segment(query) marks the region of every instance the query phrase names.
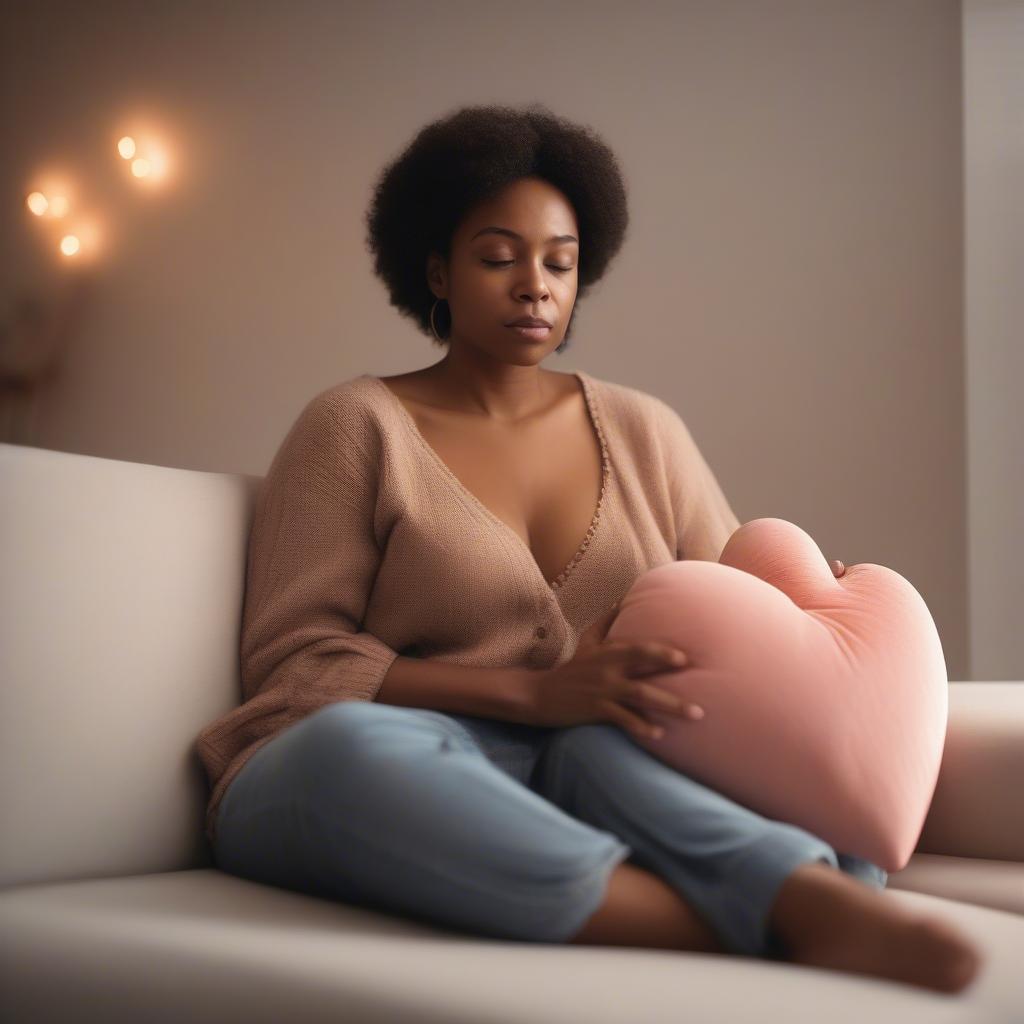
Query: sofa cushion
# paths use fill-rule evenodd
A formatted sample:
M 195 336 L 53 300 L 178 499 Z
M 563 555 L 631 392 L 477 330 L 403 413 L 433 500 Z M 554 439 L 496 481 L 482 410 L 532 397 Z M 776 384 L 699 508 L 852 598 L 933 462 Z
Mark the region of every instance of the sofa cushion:
M 477 937 L 378 912 L 262 885 L 210 869 L 14 888 L 0 893 L 0 1016 L 3 1020 L 168 1024 L 278 1023 L 287 1019 L 312 1024 L 350 1020 L 366 1024 L 390 1022 L 619 1024 L 623 1021 L 758 1024 L 778 1014 L 789 1020 L 829 1020 L 831 1024 L 862 1024 L 866 1020 L 935 1024 L 936 1020 L 1007 1024 L 1019 1007 L 1019 950 L 1024 942 L 1024 917 L 913 892 L 894 892 L 892 896 L 913 909 L 934 912 L 955 922 L 981 945 L 987 964 L 968 990 L 949 996 L 877 979 L 753 958 L 661 950 L 516 942 Z
M 903 870 L 889 875 L 885 888 L 935 894 L 951 900 L 983 906 L 1024 915 L 1024 863 L 1013 861 L 940 855 L 917 852 Z

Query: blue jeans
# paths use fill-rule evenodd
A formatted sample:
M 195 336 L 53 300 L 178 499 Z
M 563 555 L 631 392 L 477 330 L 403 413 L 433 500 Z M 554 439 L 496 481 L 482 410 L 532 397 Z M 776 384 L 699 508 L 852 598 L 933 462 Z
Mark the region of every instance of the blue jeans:
M 820 838 L 796 826 L 763 817 L 661 762 L 611 722 L 552 728 L 362 701 L 330 703 L 282 731 L 254 754 L 226 790 L 218 813 L 213 855 L 217 866 L 228 873 L 477 935 L 540 942 L 565 942 L 579 931 L 603 901 L 609 874 L 626 859 L 670 884 L 709 925 L 727 951 L 779 960 L 781 949 L 767 921 L 780 884 L 799 864 L 819 860 L 883 889 L 888 874 L 869 861 L 837 853 Z

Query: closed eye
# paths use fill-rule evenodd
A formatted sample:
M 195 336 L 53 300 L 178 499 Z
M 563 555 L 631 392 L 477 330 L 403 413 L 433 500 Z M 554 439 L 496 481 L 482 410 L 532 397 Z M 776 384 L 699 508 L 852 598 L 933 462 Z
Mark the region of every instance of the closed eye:
M 511 264 L 513 260 L 500 261 L 482 260 L 483 263 L 490 266 L 505 266 Z M 563 273 L 571 271 L 574 267 L 564 267 L 548 265 L 550 269 Z

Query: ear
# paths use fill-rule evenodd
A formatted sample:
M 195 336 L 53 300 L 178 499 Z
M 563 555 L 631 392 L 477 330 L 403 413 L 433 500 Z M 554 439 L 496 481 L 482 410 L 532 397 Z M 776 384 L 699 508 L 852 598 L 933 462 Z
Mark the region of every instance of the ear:
M 428 285 L 439 300 L 447 297 L 447 267 L 444 258 L 435 251 L 431 251 L 428 255 L 426 266 L 426 276 Z

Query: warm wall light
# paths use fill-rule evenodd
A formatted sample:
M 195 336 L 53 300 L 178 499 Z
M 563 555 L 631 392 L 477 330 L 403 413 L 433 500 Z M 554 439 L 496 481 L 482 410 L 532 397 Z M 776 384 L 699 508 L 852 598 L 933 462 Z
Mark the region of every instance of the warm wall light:
M 74 259 L 76 265 L 94 263 L 110 245 L 110 227 L 105 218 L 99 219 L 83 205 L 81 191 L 74 177 L 64 170 L 55 169 L 38 172 L 31 183 L 26 183 L 31 190 L 23 194 L 27 210 L 42 222 L 39 227 L 51 252 L 56 251 L 65 257 Z M 161 130 L 142 123 L 123 123 L 116 127 L 124 133 L 117 137 L 115 145 L 120 158 L 127 163 L 127 172 L 138 181 L 138 193 L 160 192 L 176 171 L 173 156 L 169 158 Z M 112 132 L 104 145 L 111 145 L 115 136 Z
M 117 150 L 121 158 L 128 162 L 130 174 L 148 188 L 163 182 L 168 178 L 171 164 L 164 142 L 159 134 L 153 134 L 149 128 L 140 127 L 138 131 L 121 136 L 117 143 Z
M 151 176 L 157 179 L 163 179 L 167 173 L 168 159 L 164 150 L 159 144 L 151 144 L 148 150 L 148 156 L 150 164 L 150 172 Z
M 51 217 L 58 218 L 65 216 L 69 210 L 70 204 L 66 196 L 62 195 L 56 195 L 48 199 L 42 192 L 34 191 L 26 199 L 26 204 L 30 211 L 37 216 L 47 215 Z

